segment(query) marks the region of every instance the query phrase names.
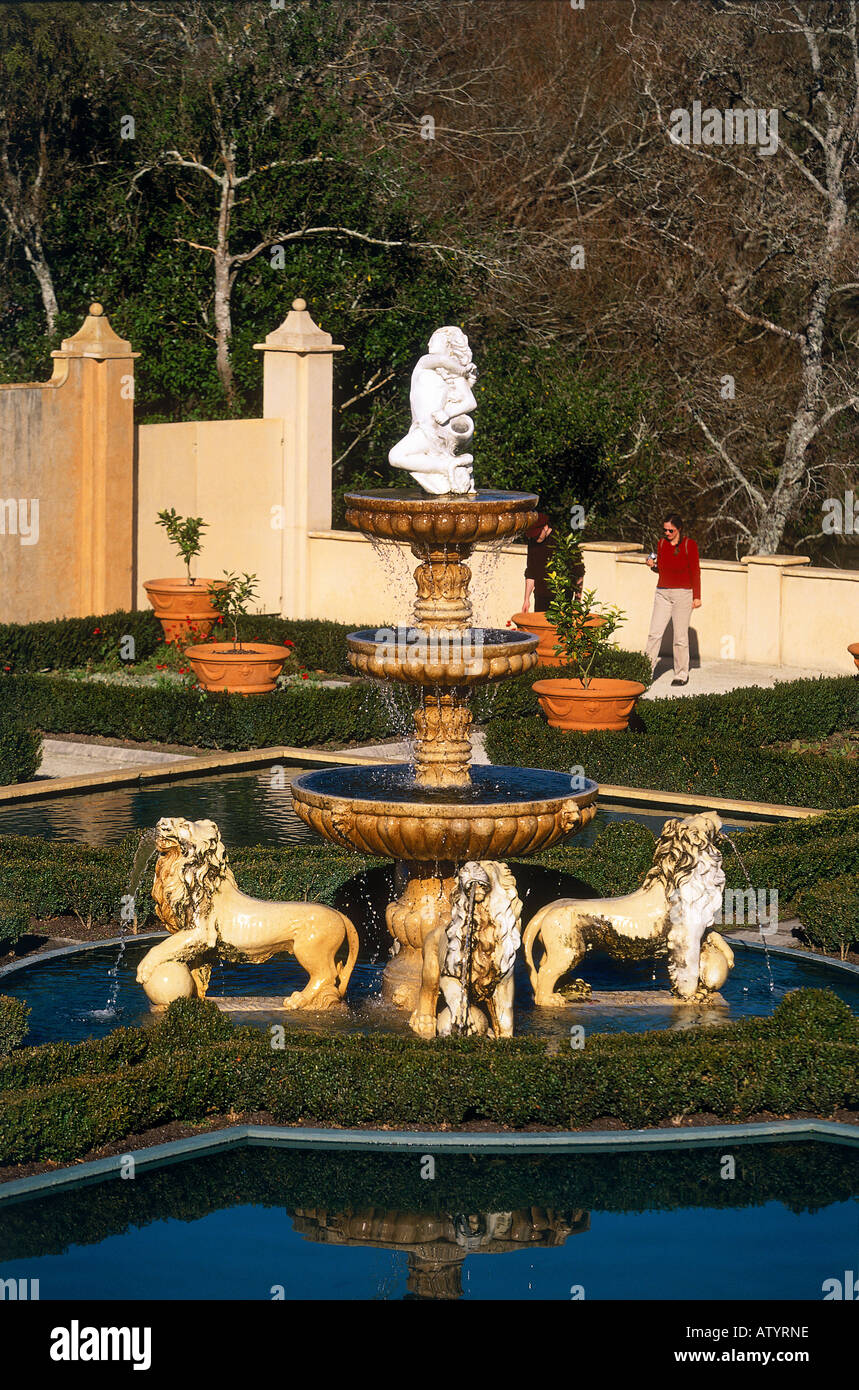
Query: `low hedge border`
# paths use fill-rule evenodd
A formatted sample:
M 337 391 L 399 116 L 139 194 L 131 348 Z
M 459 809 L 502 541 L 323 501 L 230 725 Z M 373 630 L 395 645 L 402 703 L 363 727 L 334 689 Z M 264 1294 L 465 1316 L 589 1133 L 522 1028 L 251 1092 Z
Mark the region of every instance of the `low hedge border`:
M 609 1117 L 634 1127 L 652 1126 L 673 1117 L 704 1112 L 723 1119 L 742 1120 L 755 1113 L 808 1111 L 823 1115 L 859 1106 L 859 1026 L 845 1003 L 827 991 L 805 990 L 786 996 L 769 1019 L 746 1020 L 712 1029 L 634 1035 L 590 1034 L 583 1049 L 551 1052 L 534 1040 L 443 1039 L 429 1045 L 417 1039 L 379 1035 L 287 1034 L 283 1048 L 273 1048 L 268 1034 L 214 1017 L 215 1005 L 183 1002 L 168 1009 L 166 1039 L 160 1027 L 121 1030 L 100 1042 L 32 1049 L 0 1064 L 0 1162 L 69 1161 L 122 1136 L 176 1120 L 198 1121 L 210 1114 L 268 1112 L 281 1125 L 307 1120 L 332 1126 L 466 1124 L 480 1121 L 520 1129 L 533 1123 L 570 1130 Z M 219 1037 L 224 1021 L 232 1032 Z
M 584 767 L 588 776 L 601 783 L 766 802 L 783 805 L 835 808 L 859 804 L 859 761 L 755 746 L 740 739 L 680 728 L 675 733 L 623 732 L 576 733 L 550 728 L 543 720 L 522 718 L 493 720 L 486 727 L 486 752 L 493 762 L 566 771 L 576 766 Z
M 70 733 L 228 750 L 241 750 L 286 744 L 298 747 L 334 746 L 406 734 L 411 727 L 409 692 L 399 689 L 386 698 L 373 682 L 360 682 L 329 690 L 301 684 L 267 694 L 250 696 L 204 692 L 179 688 L 168 690 L 79 680 L 61 676 L 7 673 L 1 690 L 9 713 L 49 733 Z
M 117 921 L 139 837 L 133 835 L 116 845 L 98 846 L 12 835 L 0 837 L 0 939 L 12 941 L 30 930 L 30 920 L 75 915 L 85 923 Z M 755 887 L 778 891 L 783 908 L 811 887 L 845 875 L 859 876 L 859 810 L 835 811 L 818 817 L 747 829 L 740 838 L 740 851 Z M 285 900 L 309 897 L 330 904 L 342 886 L 367 869 L 386 863 L 329 844 L 230 847 L 230 861 L 241 887 L 253 896 Z M 655 837 L 647 827 L 632 821 L 607 823 L 590 846 L 584 849 L 573 841 L 528 859 L 529 863 L 576 877 L 601 897 L 634 891 L 651 864 Z M 723 860 L 728 887 L 747 887 L 740 862 L 726 844 Z M 147 894 L 138 894 L 138 925 L 153 920 L 153 905 Z M 822 949 L 832 949 L 807 925 L 809 940 Z
M 34 778 L 42 759 L 42 742 L 40 734 L 30 726 L 29 721 L 9 716 L 5 710 L 0 718 L 0 786 L 29 781 Z
M 20 672 L 71 669 L 102 661 L 107 655 L 118 652 L 122 639 L 131 636 L 135 644 L 135 659 L 140 660 L 152 656 L 163 640 L 162 626 L 151 610 L 119 611 L 114 613 L 23 624 L 0 624 L 0 669 Z M 239 620 L 239 636 L 244 639 L 278 643 L 287 638 L 294 642 L 299 659 L 306 668 L 337 674 L 351 674 L 346 657 L 346 635 L 361 625 L 350 625 L 323 620 L 289 619 L 271 615 L 248 615 Z

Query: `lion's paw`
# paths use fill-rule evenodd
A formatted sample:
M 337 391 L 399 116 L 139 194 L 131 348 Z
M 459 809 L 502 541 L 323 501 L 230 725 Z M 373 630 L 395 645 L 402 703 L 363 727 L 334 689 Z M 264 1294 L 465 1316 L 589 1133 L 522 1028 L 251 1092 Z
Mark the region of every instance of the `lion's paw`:
M 437 1022 L 435 1016 L 428 1014 L 422 1014 L 416 1011 L 411 1016 L 409 1020 L 409 1027 L 418 1035 L 426 1039 L 431 1039 L 436 1036 L 437 1028 Z

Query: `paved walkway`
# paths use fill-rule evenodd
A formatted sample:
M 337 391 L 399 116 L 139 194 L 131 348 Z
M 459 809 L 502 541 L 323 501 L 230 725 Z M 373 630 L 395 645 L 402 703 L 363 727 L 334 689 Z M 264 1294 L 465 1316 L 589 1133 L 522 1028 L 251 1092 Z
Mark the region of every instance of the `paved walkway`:
M 125 768 L 150 766 L 187 760 L 188 755 L 122 747 L 104 744 L 74 741 L 45 737 L 43 741 L 43 752 L 42 761 L 38 774 L 39 778 L 67 778 L 102 772 L 114 772 Z
M 654 682 L 643 698 L 671 698 L 705 694 L 720 694 L 741 687 L 771 688 L 780 682 L 820 677 L 822 673 L 818 669 L 780 667 L 724 661 L 706 661 L 690 669 L 689 682 L 686 687 L 672 688 L 673 671 L 670 663 L 661 658 Z

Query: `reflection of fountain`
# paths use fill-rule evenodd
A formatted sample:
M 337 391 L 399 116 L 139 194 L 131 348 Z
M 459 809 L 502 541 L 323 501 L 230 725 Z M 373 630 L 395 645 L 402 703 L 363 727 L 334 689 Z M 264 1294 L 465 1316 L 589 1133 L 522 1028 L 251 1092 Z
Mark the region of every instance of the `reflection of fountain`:
M 324 1208 L 295 1209 L 291 1214 L 295 1231 L 307 1239 L 329 1245 L 385 1248 L 406 1253 L 408 1264 L 407 1290 L 412 1297 L 427 1299 L 455 1299 L 462 1295 L 462 1271 L 467 1256 L 474 1254 L 505 1254 L 529 1248 L 561 1247 L 571 1235 L 589 1230 L 590 1214 L 585 1210 L 561 1211 L 550 1208 L 530 1207 L 526 1210 L 472 1214 L 410 1212 L 369 1209 L 337 1213 Z

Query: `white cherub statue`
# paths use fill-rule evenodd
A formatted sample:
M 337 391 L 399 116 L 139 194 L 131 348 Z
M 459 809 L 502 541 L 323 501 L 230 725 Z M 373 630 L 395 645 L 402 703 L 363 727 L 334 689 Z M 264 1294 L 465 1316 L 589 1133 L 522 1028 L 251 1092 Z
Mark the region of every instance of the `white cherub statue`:
M 468 414 L 477 404 L 472 389 L 477 375 L 467 337 L 459 328 L 449 326 L 438 329 L 429 340 L 427 353 L 419 359 L 412 373 L 410 392 L 412 421 L 409 433 L 390 450 L 389 461 L 392 466 L 405 469 L 428 492 L 435 494 L 466 494 L 474 491 L 471 453 L 455 457 L 455 448 L 471 441 L 474 431 L 473 421 Z

